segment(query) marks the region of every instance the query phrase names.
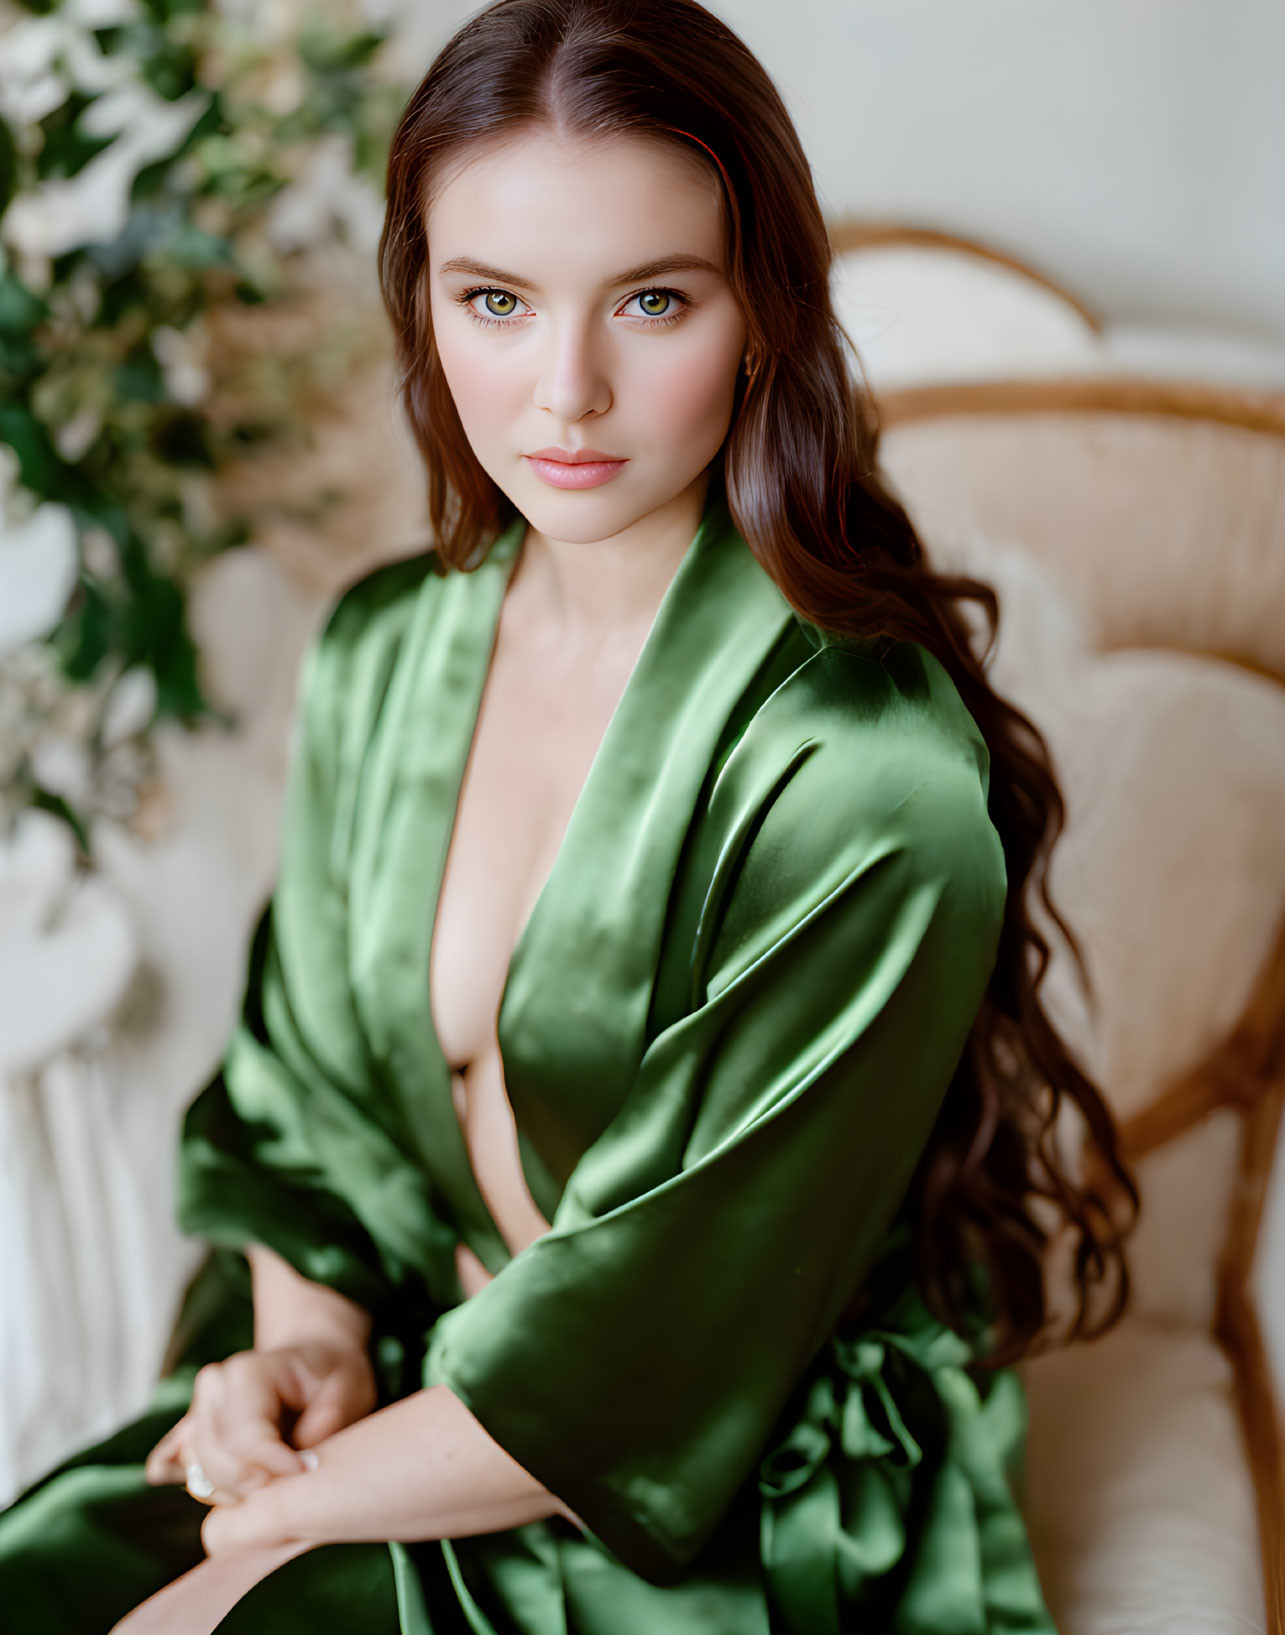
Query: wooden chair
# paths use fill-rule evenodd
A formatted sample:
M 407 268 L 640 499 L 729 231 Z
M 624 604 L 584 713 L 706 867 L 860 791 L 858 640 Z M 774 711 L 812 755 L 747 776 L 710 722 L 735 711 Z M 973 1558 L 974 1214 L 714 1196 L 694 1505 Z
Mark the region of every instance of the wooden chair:
M 991 247 L 921 229 L 843 220 L 832 225 L 840 315 L 860 352 L 862 330 L 880 338 L 865 366 L 884 426 L 881 460 L 935 559 L 998 584 L 1002 635 L 991 678 L 1045 729 L 1068 796 L 1068 825 L 1050 883 L 1055 901 L 1087 948 L 1101 1013 L 1080 1009 L 1062 946 L 1050 972 L 1060 1023 L 1107 1093 L 1142 1191 L 1132 1311 L 1105 1339 L 1032 1359 L 1023 1366 L 1031 1404 L 1026 1511 L 1050 1606 L 1065 1635 L 1255 1628 L 1285 1635 L 1285 1424 L 1281 1409 L 1285 1362 L 1285 1162 L 1277 1161 L 1285 1095 L 1285 838 L 1285 589 L 1285 393 L 1202 378 L 1142 378 L 1119 371 L 1108 326 L 1046 275 Z M 952 314 L 980 313 L 966 346 L 951 354 Z M 936 355 L 946 379 L 928 378 Z

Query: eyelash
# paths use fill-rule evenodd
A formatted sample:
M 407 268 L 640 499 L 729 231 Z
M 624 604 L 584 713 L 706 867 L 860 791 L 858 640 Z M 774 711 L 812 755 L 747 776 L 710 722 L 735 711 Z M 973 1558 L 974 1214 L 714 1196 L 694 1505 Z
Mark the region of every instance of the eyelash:
M 515 320 L 512 316 L 505 318 L 495 318 L 478 313 L 470 304 L 477 295 L 485 293 L 514 293 L 495 286 L 477 286 L 460 294 L 456 299 L 473 321 L 483 326 L 496 328 L 511 327 Z M 649 293 L 659 293 L 675 298 L 683 304 L 679 311 L 656 318 L 643 317 L 644 327 L 663 327 L 679 322 L 694 303 L 679 291 L 665 287 L 653 286 L 637 292 L 626 300 L 631 301 Z

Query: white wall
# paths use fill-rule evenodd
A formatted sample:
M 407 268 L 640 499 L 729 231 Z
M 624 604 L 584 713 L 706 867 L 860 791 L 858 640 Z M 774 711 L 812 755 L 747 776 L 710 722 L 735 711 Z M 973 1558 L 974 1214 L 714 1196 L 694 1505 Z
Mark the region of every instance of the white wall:
M 712 6 L 768 66 L 800 130 L 826 210 L 893 218 L 980 238 L 1033 263 L 1068 285 L 1105 318 L 1214 325 L 1285 341 L 1285 4 L 1280 0 L 1080 0 L 1074 5 L 1025 0 L 716 0 Z M 405 9 L 404 72 L 417 78 L 452 30 L 479 8 L 442 0 L 379 0 Z

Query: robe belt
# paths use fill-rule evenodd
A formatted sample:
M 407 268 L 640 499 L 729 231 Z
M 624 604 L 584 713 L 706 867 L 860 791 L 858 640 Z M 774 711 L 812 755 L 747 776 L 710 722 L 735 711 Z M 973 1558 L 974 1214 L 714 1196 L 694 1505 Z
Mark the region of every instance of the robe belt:
M 878 1618 L 896 1605 L 897 1635 L 985 1635 L 994 1622 L 982 1585 L 998 1569 L 1019 1594 L 1025 1543 L 996 1532 L 1012 1521 L 1008 1471 L 1025 1433 L 1025 1400 L 1011 1370 L 997 1370 L 979 1386 L 965 1369 L 974 1358 L 968 1343 L 928 1312 L 913 1285 L 882 1315 L 881 1325 L 834 1333 L 824 1349 L 796 1420 L 759 1466 L 761 1556 L 772 1610 L 772 1635 L 838 1635 L 853 1628 L 853 1611 L 869 1612 L 872 1630 L 886 1627 Z M 908 1538 L 914 1531 L 914 1560 L 906 1559 Z M 906 1524 L 913 1505 L 919 1518 Z

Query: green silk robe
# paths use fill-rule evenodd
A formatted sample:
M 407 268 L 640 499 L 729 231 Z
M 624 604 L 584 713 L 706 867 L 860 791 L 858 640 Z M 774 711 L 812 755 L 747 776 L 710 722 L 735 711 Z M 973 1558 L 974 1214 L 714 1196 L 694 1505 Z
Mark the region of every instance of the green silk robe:
M 473 571 L 445 573 L 432 550 L 370 572 L 338 597 L 303 662 L 276 886 L 252 937 L 243 1006 L 218 1073 L 189 1108 L 180 1149 L 179 1225 L 214 1247 L 188 1293 L 164 1376 L 145 1415 L 30 1486 L 0 1518 L 0 1598 L 9 1631 L 95 1635 L 200 1557 L 198 1502 L 142 1480 L 145 1453 L 186 1408 L 196 1367 L 251 1343 L 246 1244 L 257 1241 L 370 1309 L 381 1402 L 445 1382 L 500 1444 L 585 1520 L 587 1534 L 560 1516 L 494 1534 L 418 1543 L 334 1544 L 297 1556 L 242 1598 L 220 1630 L 385 1635 L 780 1635 L 1052 1632 L 1019 1507 L 1026 1404 L 1017 1372 L 969 1370 L 969 1345 L 928 1314 L 914 1287 L 906 1191 L 964 1047 L 997 955 L 1007 884 L 1001 843 L 987 813 L 988 751 L 945 670 L 921 645 L 843 642 L 800 619 L 748 549 L 716 483 L 601 744 L 552 871 L 513 951 L 497 1029 L 527 1185 L 552 1230 L 514 1257 L 497 1232 L 471 1170 L 427 1000 L 430 928 L 503 596 L 526 526 L 517 516 Z M 462 1238 L 495 1277 L 465 1300 L 453 1259 Z

